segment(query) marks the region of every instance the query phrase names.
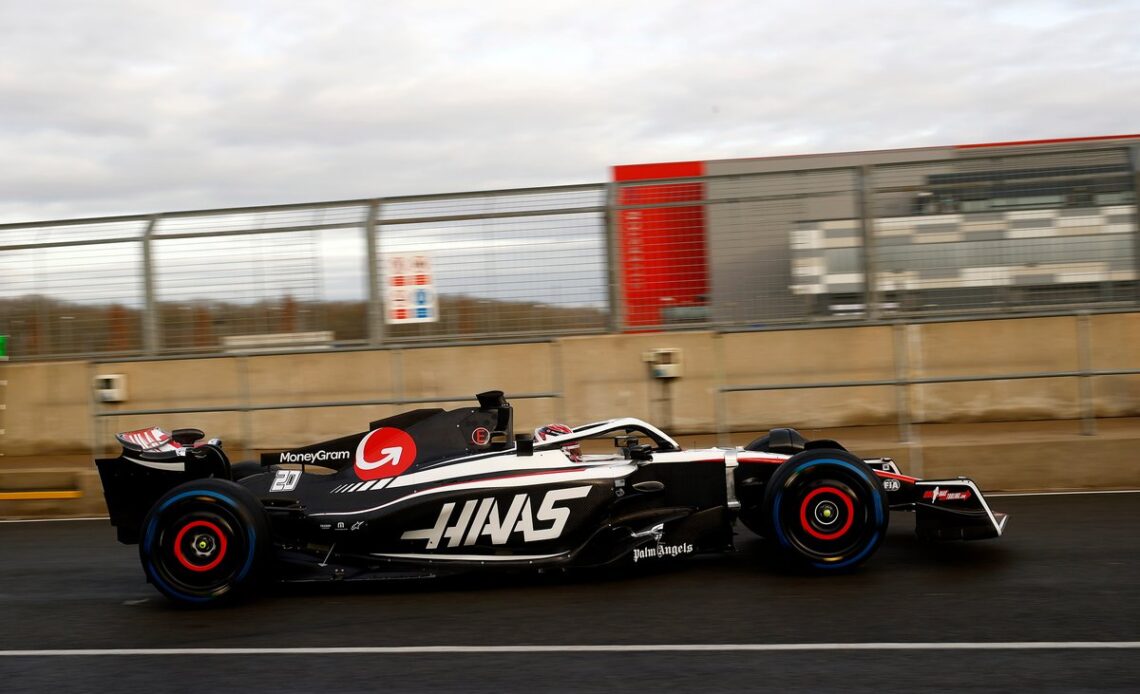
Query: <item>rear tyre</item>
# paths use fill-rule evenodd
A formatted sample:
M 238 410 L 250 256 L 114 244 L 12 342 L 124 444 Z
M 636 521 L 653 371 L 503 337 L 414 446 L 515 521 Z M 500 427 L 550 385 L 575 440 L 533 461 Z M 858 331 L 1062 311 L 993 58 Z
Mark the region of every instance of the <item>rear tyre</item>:
M 266 562 L 269 534 L 268 519 L 259 501 L 249 490 L 229 480 L 201 479 L 185 483 L 171 490 L 153 506 L 144 522 L 140 547 L 140 559 L 148 580 L 169 599 L 182 606 L 204 606 L 231 601 L 247 594 L 258 582 Z
M 889 524 L 889 509 L 887 497 L 877 477 L 860 458 L 841 450 L 819 449 L 802 452 L 785 461 L 773 474 L 766 486 L 764 505 L 765 535 L 776 543 L 784 553 L 798 563 L 818 571 L 833 572 L 854 569 L 868 559 L 881 543 Z

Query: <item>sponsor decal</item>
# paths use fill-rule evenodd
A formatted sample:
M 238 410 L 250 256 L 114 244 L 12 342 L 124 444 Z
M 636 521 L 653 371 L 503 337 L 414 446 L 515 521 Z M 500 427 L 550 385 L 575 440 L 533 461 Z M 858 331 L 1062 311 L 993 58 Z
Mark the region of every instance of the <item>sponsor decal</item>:
M 694 549 L 693 545 L 689 543 L 673 545 L 656 544 L 658 545 L 634 549 L 633 556 L 634 563 L 646 559 L 661 559 L 672 558 L 693 553 Z
M 414 463 L 417 453 L 416 446 L 412 437 L 402 430 L 390 427 L 382 427 L 371 432 L 362 439 L 356 450 L 354 469 L 358 478 L 362 480 L 373 480 L 395 477 L 403 473 Z
M 472 432 L 471 439 L 474 444 L 480 446 L 487 445 L 490 441 L 491 433 L 486 427 L 478 427 Z
M 900 490 L 901 486 L 899 480 L 892 478 L 884 478 L 882 481 L 882 485 L 885 491 L 891 492 L 895 492 Z
M 491 545 L 506 545 L 513 535 L 521 535 L 523 543 L 557 539 L 561 535 L 570 516 L 570 509 L 557 504 L 575 499 L 585 498 L 590 492 L 590 485 L 548 491 L 534 511 L 529 494 L 521 493 L 514 496 L 509 503 L 502 505 L 493 497 L 465 501 L 456 515 L 457 502 L 449 502 L 443 505 L 433 527 L 404 532 L 400 538 L 404 540 L 427 540 L 426 549 L 475 545 L 482 537 L 489 537 Z
M 380 490 L 385 487 L 389 480 L 377 479 L 360 482 L 350 482 L 336 487 L 328 492 L 334 494 L 350 493 L 361 492 L 371 490 Z
M 269 491 L 276 492 L 291 491 L 295 489 L 299 481 L 301 474 L 300 470 L 279 470 L 276 474 Z
M 936 503 L 939 501 L 962 501 L 970 499 L 972 495 L 971 491 L 966 489 L 955 491 L 936 487 L 932 490 L 928 490 L 923 493 L 923 499 L 931 501 L 931 503 Z
M 162 451 L 167 451 L 182 448 L 178 443 L 172 441 L 171 436 L 160 428 L 155 427 L 142 429 L 119 433 L 118 437 L 122 440 L 133 444 L 145 450 L 151 451 L 155 450 Z
M 279 463 L 291 463 L 312 464 L 330 461 L 338 461 L 347 460 L 351 455 L 349 451 L 338 451 L 318 450 L 320 451 L 303 452 L 299 453 L 295 452 L 283 452 L 279 454 Z

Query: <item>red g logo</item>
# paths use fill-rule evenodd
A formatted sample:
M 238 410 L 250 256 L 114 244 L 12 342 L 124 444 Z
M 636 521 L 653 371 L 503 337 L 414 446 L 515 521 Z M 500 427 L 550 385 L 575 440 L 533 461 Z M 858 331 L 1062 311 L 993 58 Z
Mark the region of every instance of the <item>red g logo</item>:
M 408 469 L 415 461 L 417 451 L 414 441 L 405 431 L 389 427 L 383 427 L 371 432 L 363 438 L 357 448 L 354 468 L 358 477 L 363 480 L 383 479 L 398 476 Z

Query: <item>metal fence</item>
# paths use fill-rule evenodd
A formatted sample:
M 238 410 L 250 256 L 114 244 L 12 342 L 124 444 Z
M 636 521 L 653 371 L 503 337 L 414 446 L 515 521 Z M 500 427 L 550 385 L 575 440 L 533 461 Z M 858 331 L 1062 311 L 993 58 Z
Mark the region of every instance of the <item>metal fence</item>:
M 14 360 L 77 356 L 139 356 L 523 338 L 567 334 L 701 328 L 740 329 L 937 317 L 1134 308 L 1139 300 L 1136 151 L 1116 146 L 1061 151 L 966 155 L 943 160 L 834 166 L 658 180 L 0 225 L 0 328 Z M 391 258 L 425 259 L 424 288 L 397 286 Z M 425 298 L 422 317 L 398 309 L 409 296 Z

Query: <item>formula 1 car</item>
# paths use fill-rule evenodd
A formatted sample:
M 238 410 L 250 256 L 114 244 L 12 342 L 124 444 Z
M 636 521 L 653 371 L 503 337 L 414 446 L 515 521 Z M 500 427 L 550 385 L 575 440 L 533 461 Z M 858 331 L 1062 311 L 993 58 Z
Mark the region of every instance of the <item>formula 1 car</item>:
M 792 429 L 776 429 L 745 447 L 684 450 L 662 430 L 633 417 L 542 429 L 539 437 L 513 434 L 511 407 L 499 390 L 478 394 L 478 406 L 453 410 L 417 409 L 373 422 L 366 432 L 262 456 L 261 461 L 231 464 L 217 439 L 201 444 L 201 430 L 148 428 L 116 435 L 123 448 L 120 457 L 96 460 L 112 522 L 122 543 L 137 543 L 147 580 L 175 603 L 204 606 L 247 594 L 263 580 L 292 581 L 386 579 L 436 576 L 479 569 L 526 569 L 588 567 L 732 550 L 736 519 L 795 561 L 823 573 L 850 570 L 866 561 L 882 542 L 892 509 L 914 511 L 918 536 L 933 539 L 981 539 L 1001 536 L 1007 516 L 992 511 L 971 479 L 923 480 L 904 475 L 889 458 L 860 459 L 832 440 L 808 441 Z M 615 449 L 583 454 L 582 448 L 613 437 Z

